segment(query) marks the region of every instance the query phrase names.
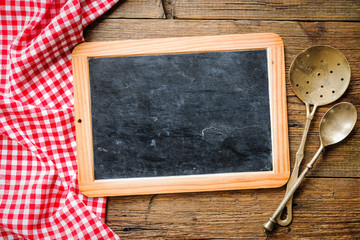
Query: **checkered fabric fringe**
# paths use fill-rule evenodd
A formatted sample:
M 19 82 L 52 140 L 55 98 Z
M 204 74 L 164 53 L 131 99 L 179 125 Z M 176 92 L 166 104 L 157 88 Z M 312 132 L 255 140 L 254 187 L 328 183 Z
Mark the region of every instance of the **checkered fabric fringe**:
M 104 0 L 1 0 L 0 5 L 0 166 L 0 239 L 119 239 L 104 223 L 106 202 L 105 198 L 87 198 L 78 191 L 76 153 L 71 60 L 71 52 L 74 46 L 83 40 L 82 31 L 91 22 L 113 6 L 118 1 Z

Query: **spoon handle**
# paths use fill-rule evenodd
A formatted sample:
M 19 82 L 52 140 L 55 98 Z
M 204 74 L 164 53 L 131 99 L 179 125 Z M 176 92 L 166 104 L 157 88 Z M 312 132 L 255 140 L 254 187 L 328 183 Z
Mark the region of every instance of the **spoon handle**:
M 315 105 L 310 113 L 310 105 L 307 103 L 305 103 L 306 107 L 306 120 L 303 134 L 302 139 L 300 145 L 296 154 L 296 158 L 293 170 L 290 178 L 287 184 L 286 193 L 284 194 L 287 194 L 295 183 L 298 178 L 298 175 L 301 163 L 303 159 L 304 153 L 304 149 L 310 125 L 314 115 L 317 108 L 317 105 Z M 279 214 L 279 216 L 276 220 L 278 224 L 282 226 L 286 226 L 290 224 L 292 220 L 292 195 L 286 205 L 286 219 L 282 219 L 280 218 L 281 214 Z
M 276 222 L 276 220 L 281 213 L 284 208 L 289 200 L 292 198 L 294 193 L 300 185 L 308 171 L 313 167 L 313 165 L 321 153 L 321 152 L 324 148 L 323 144 L 321 144 L 321 146 L 312 159 L 307 165 L 307 166 L 303 171 L 299 177 L 297 179 L 294 184 L 291 188 L 286 194 L 284 198 L 272 216 L 267 223 L 264 224 L 264 229 L 269 232 L 272 231 L 273 227 Z

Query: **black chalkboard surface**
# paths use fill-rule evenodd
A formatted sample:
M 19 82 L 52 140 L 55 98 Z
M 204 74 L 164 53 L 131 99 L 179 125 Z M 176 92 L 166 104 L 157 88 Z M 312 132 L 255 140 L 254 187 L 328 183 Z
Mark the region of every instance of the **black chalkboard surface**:
M 218 173 L 266 171 L 272 170 L 272 159 L 267 58 L 266 50 L 251 51 L 222 52 L 107 58 L 89 58 L 94 159 L 95 179 L 205 174 Z
M 289 173 L 285 87 L 283 64 L 283 47 L 281 39 L 276 34 L 254 34 L 250 35 L 233 35 L 201 37 L 124 41 L 105 43 L 86 43 L 78 45 L 73 52 L 73 61 L 76 126 L 80 190 L 88 196 L 103 196 L 137 194 L 194 191 L 201 191 L 281 186 L 286 182 Z

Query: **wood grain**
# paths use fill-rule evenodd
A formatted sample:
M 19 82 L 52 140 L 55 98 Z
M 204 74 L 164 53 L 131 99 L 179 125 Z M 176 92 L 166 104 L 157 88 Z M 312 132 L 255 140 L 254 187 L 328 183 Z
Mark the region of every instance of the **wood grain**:
M 283 42 L 278 35 L 271 33 L 245 34 L 192 37 L 134 40 L 107 42 L 88 42 L 77 45 L 72 53 L 74 78 L 75 117 L 77 121 L 76 127 L 77 155 L 79 174 L 79 188 L 83 194 L 90 197 L 105 196 L 135 195 L 144 194 L 224 190 L 279 187 L 285 184 L 289 176 L 289 154 L 285 82 Z M 88 58 L 93 57 L 116 57 L 170 54 L 252 50 L 266 49 L 268 57 L 270 109 L 272 141 L 273 165 L 273 172 L 251 172 L 180 176 L 157 177 L 96 180 L 94 176 L 94 168 L 91 119 L 90 84 Z
M 285 0 L 266 0 L 244 1 L 222 0 L 175 0 L 173 8 L 173 17 L 177 19 L 242 19 L 246 20 L 250 19 L 265 20 L 294 20 L 329 21 L 359 21 L 360 17 L 360 2 L 357 0 L 330 0 L 326 1 L 298 0 L 289 1 Z
M 345 101 L 352 102 L 359 110 L 360 108 L 360 26 L 360 22 L 312 22 L 270 21 L 248 21 L 240 20 L 236 21 L 218 20 L 188 20 L 184 21 L 174 20 L 122 20 L 109 19 L 98 21 L 89 27 L 85 33 L 86 41 L 97 41 L 127 39 L 136 39 L 157 37 L 214 35 L 236 33 L 256 33 L 273 31 L 280 35 L 284 41 L 285 51 L 285 69 L 287 76 L 287 99 L 291 168 L 295 158 L 295 154 L 300 143 L 305 121 L 305 106 L 294 94 L 288 81 L 288 73 L 291 62 L 299 52 L 311 46 L 318 45 L 330 45 L 341 51 L 348 59 L 351 69 L 351 81 L 347 92 L 336 102 Z M 358 121 L 352 134 L 344 142 L 326 149 L 326 158 L 320 157 L 315 166 L 308 176 L 321 177 L 360 177 L 360 135 L 359 131 L 360 121 Z M 319 122 L 322 116 L 331 105 L 319 107 L 311 125 L 305 150 L 304 162 L 308 161 L 315 153 L 319 146 L 318 130 Z
M 93 158 L 93 151 L 79 151 L 79 149 L 84 149 L 88 148 L 92 149 L 92 128 L 90 106 L 90 89 L 85 81 L 74 81 L 74 92 L 76 97 L 74 98 L 75 112 L 76 143 L 77 149 L 77 157 L 79 186 L 93 181 L 94 175 L 93 164 L 88 165 L 88 160 Z M 73 72 L 73 79 L 89 79 L 89 74 L 88 59 L 82 56 L 72 58 Z M 87 166 L 84 168 L 79 166 Z
M 121 0 L 108 11 L 100 18 L 132 18 L 137 19 L 135 18 L 146 19 L 161 19 L 166 17 L 163 5 L 161 0 Z
M 324 239 L 360 239 L 360 179 L 337 179 L 316 178 L 307 179 L 297 192 L 294 199 L 294 219 L 292 224 L 285 228 L 277 228 L 269 237 L 263 232 L 262 225 L 274 211 L 285 193 L 285 188 L 278 189 L 231 191 L 212 193 L 193 193 L 109 198 L 106 218 L 108 226 L 124 239 L 268 239 Z
M 131 19 L 99 19 L 85 29 L 84 36 L 87 41 L 111 41 L 129 39 L 160 38 L 167 37 L 196 36 L 230 34 L 239 34 L 254 33 L 273 32 L 279 34 L 283 40 L 287 51 L 293 56 L 306 47 L 323 44 L 330 45 L 342 50 L 357 50 L 360 42 L 360 22 L 307 22 L 285 21 L 238 20 L 188 20 L 184 21 L 178 20 L 157 20 L 149 19 L 145 20 Z

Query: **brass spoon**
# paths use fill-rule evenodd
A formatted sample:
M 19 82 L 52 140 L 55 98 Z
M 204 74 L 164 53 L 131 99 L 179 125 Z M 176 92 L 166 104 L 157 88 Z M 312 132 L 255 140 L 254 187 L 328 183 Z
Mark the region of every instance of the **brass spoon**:
M 289 191 L 298 178 L 299 168 L 304 155 L 304 147 L 311 121 L 318 106 L 326 105 L 335 101 L 343 95 L 349 85 L 350 79 L 350 68 L 347 60 L 343 54 L 334 48 L 327 46 L 315 46 L 307 49 L 299 54 L 294 60 L 290 68 L 290 80 L 291 86 L 296 95 L 306 104 L 306 121 L 302 138 L 299 148 L 296 154 L 296 159 L 292 173 L 287 185 L 286 193 Z M 286 206 L 287 216 L 286 214 L 286 219 L 277 218 L 277 223 L 282 226 L 286 226 L 290 224 L 292 220 L 292 199 L 290 199 Z M 310 113 L 310 105 L 314 105 L 312 110 Z
M 283 210 L 287 203 L 292 197 L 294 193 L 299 186 L 303 180 L 305 176 L 313 166 L 313 165 L 324 148 L 325 147 L 337 143 L 341 141 L 348 136 L 355 125 L 357 118 L 357 113 L 356 109 L 353 104 L 346 102 L 335 104 L 331 109 L 329 109 L 323 117 L 320 123 L 320 128 L 319 132 L 321 144 L 319 149 L 298 178 L 292 187 L 287 193 L 275 212 L 270 218 L 268 222 L 264 224 L 264 229 L 267 231 L 272 231 L 273 227 L 276 222 L 276 220 Z

